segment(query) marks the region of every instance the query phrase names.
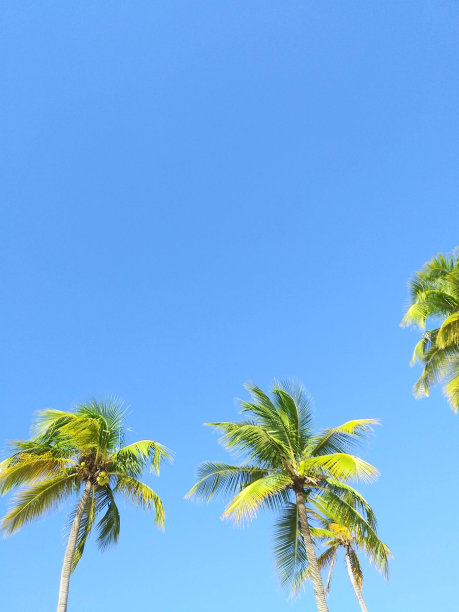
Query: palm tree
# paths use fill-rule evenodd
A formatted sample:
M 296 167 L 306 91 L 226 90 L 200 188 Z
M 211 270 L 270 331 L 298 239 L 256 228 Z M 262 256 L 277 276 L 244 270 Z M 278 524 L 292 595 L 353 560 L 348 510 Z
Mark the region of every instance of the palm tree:
M 348 527 L 339 515 L 330 508 L 325 495 L 322 499 L 313 502 L 314 508 L 317 512 L 314 513 L 318 520 L 319 527 L 312 527 L 311 532 L 315 540 L 322 542 L 327 549 L 317 558 L 320 569 L 329 568 L 328 576 L 325 588 L 326 595 L 328 594 L 333 570 L 336 560 L 337 554 L 340 549 L 344 550 L 348 574 L 361 608 L 362 612 L 368 612 L 367 608 L 362 595 L 362 588 L 363 574 L 357 553 L 360 549 L 367 554 L 370 561 L 388 578 L 388 561 L 391 556 L 390 550 L 378 537 L 375 527 L 356 511 L 352 527 Z M 298 577 L 298 583 L 303 578 L 308 576 L 308 569 L 302 576 Z
M 457 412 L 459 408 L 459 257 L 457 253 L 447 256 L 440 254 L 425 264 L 410 282 L 411 304 L 401 323 L 402 326 L 415 325 L 425 331 L 416 346 L 412 357 L 411 364 L 418 362 L 423 365 L 423 373 L 414 386 L 415 397 L 428 396 L 431 388 L 435 383 L 445 380 L 444 392 L 452 408 Z M 427 319 L 433 319 L 433 328 L 426 330 Z
M 74 412 L 48 410 L 40 411 L 33 439 L 12 442 L 10 456 L 0 464 L 0 493 L 4 494 L 13 489 L 22 487 L 13 499 L 10 510 L 2 520 L 1 527 L 6 534 L 12 534 L 28 523 L 41 516 L 70 496 L 81 495 L 72 515 L 72 522 L 62 568 L 57 612 L 66 612 L 70 576 L 81 557 L 88 537 L 97 517 L 98 543 L 101 548 L 117 542 L 120 529 L 120 517 L 114 496 L 120 494 L 142 508 L 155 511 L 155 524 L 163 528 L 165 515 L 161 499 L 150 487 L 138 480 L 148 463 L 158 475 L 161 459 L 170 458 L 169 451 L 159 443 L 149 440 L 144 440 L 125 446 L 123 420 L 125 413 L 118 401 L 91 401 L 77 407 Z
M 376 469 L 365 461 L 348 453 L 354 442 L 366 434 L 376 421 L 372 419 L 355 420 L 317 434 L 312 433 L 310 400 L 299 385 L 275 384 L 270 397 L 254 385 L 247 386 L 252 402 L 241 401 L 241 412 L 249 418 L 240 422 L 221 422 L 208 424 L 223 433 L 222 442 L 227 449 L 242 454 L 245 460 L 241 466 L 206 461 L 199 468 L 198 481 L 187 495 L 209 500 L 217 493 L 228 494 L 232 497 L 223 515 L 239 522 L 253 518 L 261 507 L 267 507 L 287 513 L 289 518 L 287 531 L 300 531 L 308 564 L 318 611 L 327 612 L 326 599 L 310 528 L 306 502 L 318 498 L 327 491 L 330 505 L 340 516 L 352 518 L 348 498 L 352 498 L 352 506 L 370 510 L 364 499 L 346 482 L 357 477 L 371 480 L 376 474 Z M 302 562 L 297 551 L 291 552 L 290 543 L 298 538 L 279 533 L 276 550 L 282 580 L 292 575 L 291 568 Z

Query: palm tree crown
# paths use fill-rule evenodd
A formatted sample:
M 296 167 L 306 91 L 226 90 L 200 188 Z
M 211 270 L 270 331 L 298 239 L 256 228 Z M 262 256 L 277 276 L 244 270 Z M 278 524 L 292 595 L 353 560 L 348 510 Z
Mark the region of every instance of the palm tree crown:
M 327 492 L 329 506 L 352 526 L 355 522 L 355 507 L 367 513 L 370 525 L 374 519 L 371 509 L 363 497 L 347 483 L 356 477 L 365 480 L 373 479 L 378 473 L 373 466 L 349 452 L 357 441 L 366 435 L 376 421 L 372 419 L 353 420 L 335 428 L 327 429 L 320 433 L 313 433 L 310 399 L 299 385 L 275 384 L 270 397 L 254 384 L 247 387 L 251 395 L 251 402 L 241 401 L 241 412 L 247 419 L 237 422 L 208 423 L 223 434 L 221 441 L 226 448 L 242 455 L 245 461 L 239 466 L 214 462 L 204 462 L 198 470 L 198 481 L 187 495 L 209 500 L 217 493 L 230 495 L 230 501 L 223 515 L 239 522 L 253 518 L 261 507 L 268 507 L 281 511 L 282 517 L 277 530 L 276 556 L 281 579 L 286 582 L 290 581 L 297 565 L 302 565 L 305 557 L 310 566 L 318 610 L 327 610 L 323 588 L 311 538 L 305 501 L 317 499 Z M 303 543 L 302 548 L 297 546 L 299 534 Z
M 379 571 L 388 579 L 388 563 L 391 556 L 389 548 L 378 537 L 375 527 L 370 525 L 363 516 L 359 518 L 356 514 L 353 526 L 348 527 L 338 514 L 332 511 L 328 505 L 325 494 L 323 499 L 314 501 L 314 508 L 318 526 L 310 528 L 313 536 L 325 546 L 325 550 L 317 560 L 321 569 L 329 567 L 329 572 L 326 585 L 326 592 L 328 592 L 333 569 L 337 554 L 340 549 L 345 551 L 346 557 L 349 561 L 349 566 L 359 590 L 362 588 L 363 574 L 357 552 L 362 550 Z M 356 530 L 356 524 L 360 521 L 360 528 Z
M 159 443 L 149 440 L 145 440 L 124 446 L 124 435 L 126 430 L 123 424 L 124 411 L 116 401 L 91 401 L 70 412 L 47 410 L 40 412 L 32 440 L 12 442 L 10 456 L 0 464 L 0 493 L 4 494 L 13 489 L 20 487 L 19 491 L 12 500 L 11 508 L 2 521 L 1 528 L 7 534 L 11 534 L 83 489 L 87 489 L 89 498 L 85 502 L 78 530 L 75 552 L 71 561 L 73 570 L 82 555 L 85 544 L 97 516 L 98 543 L 102 549 L 117 541 L 120 529 L 120 516 L 115 499 L 115 495 L 122 495 L 142 508 L 154 511 L 156 525 L 164 526 L 164 509 L 160 498 L 150 487 L 138 480 L 145 467 L 150 464 L 153 470 L 158 474 L 161 460 L 170 457 L 169 451 Z
M 459 408 L 459 257 L 457 253 L 449 256 L 439 255 L 426 263 L 410 282 L 411 304 L 402 321 L 402 326 L 415 325 L 424 331 L 421 340 L 417 343 L 411 360 L 412 364 L 419 362 L 423 367 L 422 375 L 413 387 L 416 396 L 428 396 L 431 388 L 435 383 L 445 380 L 444 392 L 451 406 L 456 412 Z M 426 324 L 429 319 L 433 320 L 433 328 L 426 330 Z

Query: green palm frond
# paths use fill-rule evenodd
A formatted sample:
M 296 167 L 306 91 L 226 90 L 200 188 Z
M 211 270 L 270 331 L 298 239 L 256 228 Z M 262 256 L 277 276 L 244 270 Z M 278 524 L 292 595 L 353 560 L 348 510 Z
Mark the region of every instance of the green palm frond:
M 48 439 L 54 435 L 58 430 L 61 427 L 74 420 L 76 417 L 75 413 L 51 409 L 37 411 L 36 420 L 32 428 L 33 438 L 39 438 L 46 435 Z
M 333 453 L 345 453 L 352 449 L 373 431 L 372 425 L 378 425 L 379 421 L 375 419 L 358 419 L 349 421 L 338 427 L 327 429 L 318 436 L 313 438 L 310 443 L 311 449 L 310 454 L 314 456 L 323 455 Z
M 249 521 L 255 517 L 260 507 L 267 506 L 276 509 L 282 508 L 288 500 L 288 493 L 286 489 L 291 486 L 292 482 L 289 476 L 282 474 L 270 474 L 270 475 L 260 478 L 244 487 L 232 500 L 225 511 L 222 517 L 231 517 L 236 522 Z
M 99 426 L 99 434 L 98 445 L 101 452 L 112 451 L 123 446 L 124 442 L 126 429 L 123 425 L 123 420 L 127 410 L 124 406 L 123 402 L 115 398 L 108 398 L 99 400 L 93 399 L 86 403 L 79 406 L 75 414 L 80 418 L 86 418 L 95 420 Z
M 172 456 L 171 451 L 164 446 L 152 440 L 142 440 L 123 447 L 113 455 L 113 461 L 122 463 L 127 461 L 129 463 L 138 465 L 142 469 L 149 461 L 152 471 L 159 475 L 160 464 L 162 460 L 166 459 L 171 460 Z
M 100 419 L 55 410 L 44 410 L 39 412 L 35 428 L 37 439 L 52 445 L 56 448 L 60 448 L 65 452 L 70 453 L 79 451 L 84 454 L 100 447 L 100 440 L 103 424 Z
M 459 407 L 459 359 L 458 362 L 455 366 L 450 373 L 450 379 L 448 383 L 444 386 L 444 392 L 451 406 L 453 406 L 456 412 L 458 411 Z
M 436 340 L 438 333 L 439 329 L 433 329 L 426 332 L 422 335 L 421 339 L 415 346 L 412 357 L 410 363 L 411 367 L 412 366 L 417 363 L 424 363 L 426 360 L 426 356 L 431 348 L 436 345 Z
M 446 318 L 439 329 L 438 334 L 437 341 L 437 345 L 440 349 L 445 348 L 449 346 L 459 344 L 459 307 L 458 310 Z
M 208 501 L 216 494 L 229 495 L 234 495 L 240 492 L 241 489 L 259 479 L 269 475 L 271 471 L 251 466 L 233 466 L 228 464 L 217 462 L 204 462 L 200 467 L 198 471 L 198 481 L 186 495 L 186 497 L 194 497 Z
M 291 594 L 296 594 L 304 581 L 304 577 L 308 564 L 304 542 L 301 533 L 299 522 L 298 508 L 296 503 L 288 503 L 281 511 L 278 519 L 275 525 L 275 534 L 274 557 L 282 586 L 289 586 Z
M 134 478 L 119 473 L 114 475 L 119 477 L 114 492 L 123 494 L 128 499 L 138 507 L 147 510 L 155 510 L 155 524 L 164 529 L 164 524 L 165 514 L 162 502 L 159 496 L 147 485 Z
M 335 535 L 335 533 L 334 532 L 324 528 L 311 526 L 310 529 L 312 535 L 315 539 L 320 540 L 324 540 L 333 539 Z
M 77 483 L 75 474 L 68 475 L 64 474 L 29 486 L 14 497 L 12 501 L 12 508 L 2 520 L 1 528 L 7 534 L 12 534 L 26 524 L 36 519 L 48 511 L 54 508 L 58 505 L 68 496 L 76 492 L 77 488 Z
M 354 499 L 349 496 L 342 498 L 327 490 L 323 495 L 316 497 L 312 502 L 313 506 L 326 518 L 321 523 L 323 527 L 328 528 L 330 523 L 341 524 L 352 532 L 354 536 L 363 539 L 368 542 L 368 545 L 378 551 L 381 543 L 376 533 L 375 521 L 373 521 L 373 511 L 370 512 L 370 517 L 361 513 L 354 505 Z
M 414 386 L 414 394 L 416 397 L 429 396 L 431 387 L 449 376 L 451 370 L 459 361 L 459 346 L 449 346 L 443 349 L 438 348 L 438 346 L 434 345 L 424 353 L 424 369 L 422 374 Z
M 93 486 L 90 496 L 80 523 L 79 530 L 78 530 L 76 547 L 72 563 L 71 571 L 74 571 L 83 554 L 86 542 L 91 532 L 96 513 L 95 498 L 95 487 Z M 70 524 L 73 522 L 78 506 L 70 516 Z
M 0 464 L 0 494 L 4 494 L 12 489 L 32 481 L 57 474 L 65 469 L 75 465 L 75 461 L 67 458 L 56 458 L 49 452 L 39 455 L 25 452 L 17 455 L 13 461 L 6 460 Z
M 326 498 L 326 502 L 332 512 L 337 512 L 343 514 L 349 515 L 347 520 L 351 522 L 354 511 L 358 511 L 359 515 L 364 516 L 369 525 L 372 529 L 376 530 L 377 526 L 376 518 L 370 505 L 362 494 L 358 492 L 355 488 L 348 484 L 332 478 L 328 478 L 326 489 L 322 492 L 321 497 Z
M 300 473 L 306 475 L 311 474 L 313 479 L 315 474 L 320 474 L 330 476 L 337 479 L 345 481 L 352 479 L 359 479 L 365 482 L 373 481 L 379 474 L 376 468 L 367 462 L 355 456 L 342 452 L 325 455 L 313 456 L 302 460 L 300 464 Z
M 444 291 L 436 290 L 430 290 L 417 295 L 417 300 L 408 310 L 401 323 L 402 326 L 415 325 L 422 329 L 425 329 L 426 322 L 429 317 L 437 317 L 448 316 L 454 312 L 458 307 L 456 299 L 452 296 Z
M 100 548 L 104 549 L 110 545 L 117 543 L 120 531 L 120 515 L 114 497 L 113 492 L 110 487 L 102 487 L 97 491 L 98 505 L 98 512 L 105 510 L 104 514 L 99 521 L 97 526 L 99 534 L 97 540 Z
M 282 444 L 292 460 L 299 455 L 308 435 L 311 421 L 311 411 L 309 399 L 307 395 L 300 385 L 276 382 L 272 391 L 272 399 L 255 385 L 245 385 L 252 396 L 252 402 L 241 401 L 242 413 L 248 413 L 256 419 L 257 424 L 267 431 Z
M 239 423 L 223 422 L 217 423 L 205 423 L 219 430 L 224 434 L 220 440 L 226 448 L 246 455 L 249 461 L 256 460 L 266 464 L 278 466 L 282 464 L 280 457 L 285 456 L 292 458 L 290 447 L 285 445 L 281 440 L 268 430 L 253 422 L 248 421 L 244 421 Z
M 352 505 L 352 500 L 349 496 L 347 502 L 334 499 L 328 491 L 324 496 L 313 501 L 313 505 L 321 516 L 320 523 L 322 527 L 315 530 L 316 537 L 329 539 L 328 545 L 334 544 L 345 546 L 352 540 L 354 546 L 364 551 L 367 555 L 370 561 L 387 579 L 389 569 L 388 562 L 391 557 L 391 553 L 387 545 L 382 542 L 377 534 L 375 526 Z

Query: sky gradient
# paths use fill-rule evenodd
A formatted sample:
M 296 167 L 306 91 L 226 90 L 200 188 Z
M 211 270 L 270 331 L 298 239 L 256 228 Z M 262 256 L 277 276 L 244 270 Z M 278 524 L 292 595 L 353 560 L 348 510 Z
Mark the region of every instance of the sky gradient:
M 410 391 L 420 371 L 407 366 L 418 333 L 398 327 L 408 300 L 407 278 L 438 251 L 451 251 L 459 242 L 459 117 L 459 5 L 452 1 L 256 1 L 5 1 L 0 5 L 0 181 L 1 203 L 0 246 L 3 296 L 1 302 L 1 442 L 28 436 L 34 411 L 49 407 L 66 410 L 92 396 L 117 395 L 130 406 L 131 439 L 154 438 L 176 451 L 173 465 L 165 466 L 159 478 L 145 477 L 163 498 L 167 513 L 166 532 L 157 532 L 149 516 L 124 505 L 119 546 L 101 554 L 91 540 L 70 585 L 69 612 L 152 610 L 167 612 L 299 611 L 315 609 L 311 587 L 295 603 L 287 600 L 275 577 L 272 553 L 272 514 L 262 514 L 250 527 L 239 529 L 220 519 L 224 503 L 198 504 L 184 500 L 201 460 L 229 458 L 204 422 L 237 419 L 237 397 L 245 397 L 243 383 L 250 380 L 267 390 L 274 378 L 299 378 L 314 398 L 316 427 L 334 426 L 352 418 L 378 417 L 382 424 L 361 454 L 382 471 L 378 483 L 362 489 L 378 515 L 381 536 L 395 553 L 388 585 L 373 569 L 366 568 L 364 594 L 371 612 L 456 611 L 459 490 L 459 417 L 451 412 L 438 388 L 428 400 L 416 401 Z M 54 610 L 64 549 L 68 507 L 0 542 L 0 608 L 6 612 Z M 329 601 L 332 612 L 353 612 L 359 608 L 341 560 L 336 570 Z

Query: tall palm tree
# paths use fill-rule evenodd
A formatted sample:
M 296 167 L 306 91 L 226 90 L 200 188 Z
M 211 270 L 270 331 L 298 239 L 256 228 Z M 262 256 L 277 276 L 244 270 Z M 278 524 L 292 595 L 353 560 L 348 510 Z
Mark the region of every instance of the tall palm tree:
M 444 392 L 452 408 L 457 412 L 459 408 L 459 254 L 446 255 L 439 254 L 426 264 L 410 282 L 411 304 L 401 323 L 402 326 L 416 325 L 424 332 L 413 353 L 411 364 L 418 362 L 423 366 L 423 373 L 414 386 L 415 397 L 428 396 L 431 388 L 435 383 L 445 380 Z M 432 328 L 426 330 L 427 320 L 432 320 Z
M 239 522 L 253 518 L 261 507 L 267 507 L 285 512 L 294 509 L 294 519 L 289 522 L 289 529 L 300 529 L 305 554 L 309 566 L 318 612 L 327 612 L 325 593 L 311 533 L 306 502 L 315 499 L 328 492 L 330 506 L 338 513 L 352 522 L 348 498 L 352 497 L 353 506 L 367 509 L 366 501 L 346 482 L 354 478 L 372 479 L 377 473 L 374 467 L 348 452 L 355 441 L 364 436 L 376 421 L 372 419 L 355 420 L 317 434 L 313 433 L 310 400 L 300 386 L 276 383 L 270 397 L 259 388 L 251 385 L 247 387 L 251 395 L 251 402 L 241 401 L 241 412 L 249 418 L 240 422 L 208 423 L 224 434 L 220 440 L 227 449 L 242 454 L 245 460 L 241 466 L 212 462 L 203 462 L 198 471 L 199 479 L 187 495 L 209 500 L 217 493 L 229 494 L 231 499 L 223 515 Z M 281 577 L 291 575 L 290 566 L 299 563 L 295 555 L 290 554 L 289 544 L 293 538 L 288 538 L 284 548 L 285 556 L 278 550 Z M 278 548 L 282 549 L 282 535 Z
M 348 574 L 361 608 L 362 612 L 368 612 L 362 593 L 363 574 L 357 552 L 361 550 L 366 554 L 379 571 L 388 577 L 388 562 L 391 555 L 389 548 L 379 538 L 375 529 L 356 509 L 353 524 L 350 528 L 339 514 L 330 509 L 325 495 L 322 499 L 313 502 L 315 513 L 319 526 L 311 528 L 311 532 L 315 540 L 322 542 L 326 549 L 317 559 L 320 569 L 329 568 L 325 591 L 328 595 L 333 570 L 339 549 L 344 551 Z M 296 579 L 298 583 L 309 575 L 308 567 L 303 574 Z
M 72 522 L 62 568 L 57 612 L 66 612 L 70 577 L 82 555 L 86 542 L 97 516 L 98 543 L 102 549 L 117 541 L 120 529 L 120 517 L 115 498 L 118 493 L 144 509 L 154 511 L 156 524 L 162 528 L 164 524 L 164 513 L 162 501 L 152 489 L 137 479 L 148 464 L 158 475 L 161 460 L 170 457 L 169 451 L 162 445 L 151 440 L 144 440 L 125 446 L 123 419 L 125 413 L 117 401 L 91 401 L 77 407 L 74 412 L 48 410 L 40 411 L 32 439 L 12 442 L 10 456 L 0 464 L 0 493 L 4 494 L 13 489 L 21 487 L 12 501 L 10 510 L 2 520 L 1 529 L 7 534 L 12 534 L 28 523 L 41 516 L 69 497 L 80 496 L 72 515 Z

